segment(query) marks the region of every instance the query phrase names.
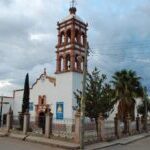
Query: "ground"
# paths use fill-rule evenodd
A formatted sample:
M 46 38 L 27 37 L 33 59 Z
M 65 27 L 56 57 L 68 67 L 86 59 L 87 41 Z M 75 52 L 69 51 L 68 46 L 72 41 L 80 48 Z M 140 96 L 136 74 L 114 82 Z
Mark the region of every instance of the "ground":
M 150 148 L 150 137 L 148 138 L 146 138 L 132 143 L 127 145 L 122 145 L 114 146 L 103 149 L 100 150 L 149 150 Z
M 20 150 L 65 150 L 61 148 L 57 148 L 45 145 L 34 143 L 27 142 L 19 140 L 8 138 L 0 138 L 0 150 L 17 150 L 15 149 Z M 100 150 L 149 150 L 150 144 L 149 146 L 150 141 L 150 137 L 148 138 L 146 138 L 132 143 L 127 145 L 123 145 L 113 146 L 103 149 Z
M 0 150 L 62 150 L 64 149 L 52 147 L 50 146 L 42 145 L 40 144 L 27 142 L 19 140 L 8 138 L 0 138 Z

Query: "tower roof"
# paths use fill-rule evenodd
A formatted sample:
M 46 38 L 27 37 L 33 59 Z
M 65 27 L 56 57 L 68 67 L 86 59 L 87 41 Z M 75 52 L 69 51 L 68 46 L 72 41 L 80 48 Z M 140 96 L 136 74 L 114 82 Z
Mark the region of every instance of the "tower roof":
M 74 14 L 71 14 L 69 15 L 60 21 L 60 23 L 64 22 L 73 18 L 80 21 L 80 22 L 84 22 L 80 17 Z
M 85 23 L 77 14 L 76 16 L 76 12 L 77 10 L 75 6 L 73 6 L 69 8 L 69 10 L 70 14 L 59 22 L 62 23 L 66 21 L 74 18 L 75 19 L 81 22 Z

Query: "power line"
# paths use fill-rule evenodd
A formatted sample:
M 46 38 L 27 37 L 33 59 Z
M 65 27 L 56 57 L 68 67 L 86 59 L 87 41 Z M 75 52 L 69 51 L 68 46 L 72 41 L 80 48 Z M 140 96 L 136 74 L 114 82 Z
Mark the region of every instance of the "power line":
M 117 46 L 115 45 L 127 45 L 138 44 L 142 43 L 145 44 L 150 43 L 150 39 L 145 39 L 147 40 L 142 40 L 130 41 L 116 42 L 108 42 L 98 43 L 94 43 L 94 45 L 104 46 L 108 45 L 107 46 L 113 45 Z

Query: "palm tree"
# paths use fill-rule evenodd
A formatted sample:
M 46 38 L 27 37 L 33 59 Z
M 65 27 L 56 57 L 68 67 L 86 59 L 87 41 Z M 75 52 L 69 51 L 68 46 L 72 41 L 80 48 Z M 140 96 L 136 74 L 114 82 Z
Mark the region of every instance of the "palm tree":
M 117 72 L 112 76 L 113 80 L 111 81 L 113 85 L 114 91 L 115 94 L 114 94 L 116 101 L 119 101 L 118 109 L 118 113 L 119 119 L 124 122 L 128 113 L 130 115 L 132 120 L 134 120 L 135 116 L 134 112 L 135 110 L 135 98 L 144 96 L 143 95 L 143 89 L 141 84 L 140 81 L 141 78 L 137 76 L 136 72 L 131 70 L 127 70 L 125 69 L 118 72 Z

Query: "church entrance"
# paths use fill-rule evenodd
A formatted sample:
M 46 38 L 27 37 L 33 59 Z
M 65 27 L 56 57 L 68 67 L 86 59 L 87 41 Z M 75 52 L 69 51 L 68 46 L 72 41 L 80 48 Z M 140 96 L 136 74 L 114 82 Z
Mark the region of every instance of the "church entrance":
M 38 118 L 38 127 L 41 128 L 42 128 L 42 132 L 44 135 L 45 131 L 45 112 L 40 112 Z
M 46 120 L 45 115 L 50 108 L 50 106 L 51 105 L 47 104 L 46 97 L 45 95 L 41 96 L 41 94 L 38 98 L 38 103 L 39 104 L 35 105 L 36 117 L 36 123 L 38 127 L 38 128 L 42 129 L 42 132 L 44 135 L 45 131 L 45 118 Z

